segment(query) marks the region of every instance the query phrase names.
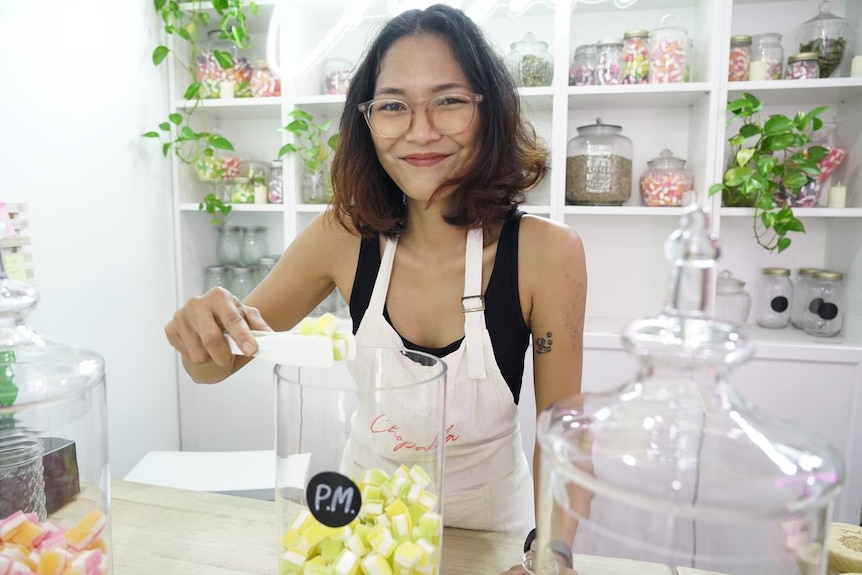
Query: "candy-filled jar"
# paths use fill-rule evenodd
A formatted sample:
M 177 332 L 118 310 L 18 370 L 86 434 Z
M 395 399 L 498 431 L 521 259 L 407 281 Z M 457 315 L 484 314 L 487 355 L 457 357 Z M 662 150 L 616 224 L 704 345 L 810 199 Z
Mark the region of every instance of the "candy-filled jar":
M 812 52 L 818 54 L 819 74 L 820 78 L 836 77 L 840 75 L 840 69 L 850 44 L 849 21 L 845 18 L 836 15 L 831 12 L 831 2 L 825 0 L 819 4 L 819 13 L 802 24 L 799 30 L 799 53 Z
M 329 58 L 323 62 L 323 93 L 329 95 L 346 94 L 349 88 L 352 72 L 353 65 L 349 60 L 342 58 Z
M 281 94 L 281 87 L 280 78 L 271 71 L 266 60 L 256 60 L 253 65 L 253 69 L 250 80 L 250 88 L 252 97 L 258 98 L 273 97 L 279 97 Z
M 622 134 L 622 126 L 605 124 L 598 117 L 595 124 L 577 127 L 578 135 L 569 141 L 567 149 L 566 180 L 566 202 L 572 204 L 597 205 L 621 205 L 630 198 L 632 187 L 632 141 Z
M 249 51 L 238 47 L 231 39 L 222 37 L 222 30 L 213 30 L 208 32 L 206 41 L 195 57 L 195 78 L 201 84 L 200 93 L 203 98 L 217 98 L 228 99 L 236 97 L 251 97 L 251 79 L 254 68 L 249 58 Z
M 623 75 L 623 43 L 620 39 L 610 38 L 598 42 L 597 49 L 596 85 L 617 85 L 622 83 Z
M 644 84 L 649 82 L 649 31 L 640 29 L 625 31 L 623 38 L 623 75 L 622 84 Z
M 845 478 L 843 461 L 828 442 L 805 429 L 773 417 L 737 395 L 730 374 L 754 352 L 744 334 L 727 324 L 709 319 L 709 286 L 718 252 L 706 214 L 697 208 L 684 214 L 682 225 L 666 241 L 664 252 L 673 267 L 660 315 L 632 322 L 623 332 L 623 345 L 640 363 L 631 379 L 602 393 L 585 393 L 558 400 L 539 415 L 536 431 L 541 460 L 537 483 L 537 549 L 524 558 L 539 575 L 558 572 L 557 553 L 573 554 L 573 569 L 579 573 L 693 573 L 732 575 L 795 575 L 825 574 L 829 555 L 825 547 L 832 510 Z M 626 560 L 649 562 L 641 567 Z
M 785 79 L 790 79 L 794 80 L 801 79 L 816 79 L 820 77 L 819 60 L 819 55 L 815 52 L 805 52 L 792 55 L 788 57 L 785 72 Z
M 737 35 L 730 38 L 730 49 L 728 71 L 728 81 L 748 81 L 750 68 L 751 58 L 752 37 L 747 35 Z
M 688 67 L 687 55 L 688 49 L 688 32 L 684 27 L 673 25 L 675 18 L 666 16 L 662 20 L 662 27 L 650 31 L 650 55 L 649 78 L 651 84 L 676 83 L 683 83 L 692 74 Z
M 3 271 L 0 275 L 0 566 L 4 573 L 52 573 L 58 563 L 64 563 L 77 572 L 95 575 L 107 575 L 112 572 L 112 548 L 109 506 L 110 472 L 108 462 L 108 437 L 104 363 L 100 356 L 90 351 L 50 340 L 33 331 L 25 322 L 25 317 L 37 304 L 38 296 L 31 285 L 10 280 Z
M 575 51 L 572 64 L 569 75 L 569 85 L 578 86 L 596 85 L 596 80 L 597 52 L 596 45 L 592 44 L 578 46 Z
M 279 204 L 283 203 L 283 164 L 281 160 L 275 160 L 270 163 L 267 185 L 268 191 L 268 203 Z
M 553 61 L 546 42 L 536 39 L 532 33 L 527 33 L 522 40 L 511 44 L 511 52 L 506 58 L 506 62 L 517 86 L 525 87 L 550 86 L 553 78 Z
M 649 206 L 681 206 L 686 193 L 691 192 L 693 188 L 693 172 L 686 168 L 686 161 L 674 156 L 672 150 L 664 149 L 658 157 L 647 162 L 648 168 L 642 173 L 639 183 L 641 198 L 644 205 Z

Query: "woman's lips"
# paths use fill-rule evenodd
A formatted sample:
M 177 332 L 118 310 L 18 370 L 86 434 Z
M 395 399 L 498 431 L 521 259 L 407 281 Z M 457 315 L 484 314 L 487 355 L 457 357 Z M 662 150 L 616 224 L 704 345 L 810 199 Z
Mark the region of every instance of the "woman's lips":
M 448 156 L 444 154 L 432 154 L 414 154 L 402 157 L 402 159 L 413 166 L 422 167 L 427 167 L 434 166 L 445 160 Z

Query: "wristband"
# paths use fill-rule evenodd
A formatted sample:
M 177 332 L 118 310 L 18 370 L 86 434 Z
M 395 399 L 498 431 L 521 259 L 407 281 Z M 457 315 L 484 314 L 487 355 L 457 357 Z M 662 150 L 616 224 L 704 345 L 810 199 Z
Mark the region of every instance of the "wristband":
M 573 560 L 571 548 L 561 540 L 554 540 L 549 543 L 549 547 L 552 552 L 561 557 L 569 569 L 573 568 Z M 525 540 L 524 545 L 524 553 L 528 552 L 537 535 L 536 529 L 535 528 L 530 531 Z

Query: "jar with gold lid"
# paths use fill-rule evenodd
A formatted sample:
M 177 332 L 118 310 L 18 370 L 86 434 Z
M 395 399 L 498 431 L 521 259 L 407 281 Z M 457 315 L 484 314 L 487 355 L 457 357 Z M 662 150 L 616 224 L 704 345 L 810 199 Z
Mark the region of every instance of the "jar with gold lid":
M 783 328 L 788 326 L 790 322 L 793 288 L 790 278 L 790 269 L 778 267 L 767 267 L 762 269 L 762 274 L 758 283 L 756 313 L 756 323 L 762 327 L 771 328 Z
M 822 337 L 833 337 L 839 335 L 842 331 L 844 322 L 845 290 L 842 273 L 832 271 L 823 270 L 813 272 L 811 282 L 806 292 L 807 296 L 807 302 L 802 316 L 803 328 L 806 334 Z

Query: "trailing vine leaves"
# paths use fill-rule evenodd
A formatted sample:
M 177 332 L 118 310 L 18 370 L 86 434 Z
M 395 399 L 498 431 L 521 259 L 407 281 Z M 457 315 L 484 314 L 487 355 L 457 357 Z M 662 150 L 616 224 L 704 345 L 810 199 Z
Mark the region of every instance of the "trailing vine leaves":
M 278 154 L 279 159 L 287 153 L 297 153 L 305 166 L 310 172 L 318 171 L 332 152 L 336 150 L 341 137 L 338 133 L 331 135 L 324 144 L 324 133 L 330 128 L 331 120 L 320 123 L 315 122 L 313 115 L 302 110 L 293 110 L 288 114 L 294 119 L 282 128 L 294 136 L 294 143 L 288 143 L 282 146 Z
M 742 98 L 728 103 L 726 110 L 729 114 L 728 127 L 739 121 L 743 122 L 737 134 L 728 139 L 731 145 L 731 160 L 721 183 L 714 184 L 709 190 L 710 195 L 718 193 L 734 202 L 745 202 L 754 207 L 753 230 L 758 245 L 771 252 L 783 252 L 793 241 L 786 235 L 791 232 L 805 233 L 804 225 L 794 214 L 791 201 L 799 196 L 801 189 L 818 178 L 821 172 L 818 164 L 829 152 L 823 146 L 808 146 L 811 134 L 822 127 L 822 121 L 818 116 L 828 108 L 819 106 L 806 113 L 798 112 L 792 119 L 782 115 L 770 115 L 764 123 L 761 118 L 763 103 L 751 94 L 745 93 Z

